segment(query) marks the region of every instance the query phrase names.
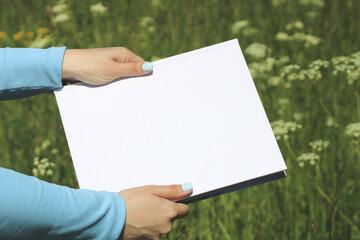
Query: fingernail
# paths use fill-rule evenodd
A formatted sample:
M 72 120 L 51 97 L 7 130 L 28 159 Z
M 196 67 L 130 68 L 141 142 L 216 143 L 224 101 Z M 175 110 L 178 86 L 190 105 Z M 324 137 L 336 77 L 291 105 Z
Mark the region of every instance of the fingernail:
M 153 70 L 153 66 L 152 62 L 147 62 L 142 65 L 142 69 L 145 71 L 149 71 Z
M 182 187 L 183 191 L 188 191 L 193 189 L 193 187 L 192 183 L 188 182 L 190 183 L 185 183 L 180 186 Z

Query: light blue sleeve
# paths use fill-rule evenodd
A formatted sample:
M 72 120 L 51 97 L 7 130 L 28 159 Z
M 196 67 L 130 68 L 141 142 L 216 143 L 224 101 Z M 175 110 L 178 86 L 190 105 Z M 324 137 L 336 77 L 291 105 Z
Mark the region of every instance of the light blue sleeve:
M 0 239 L 19 239 L 36 240 L 40 239 L 44 240 L 49 239 L 54 240 L 59 239 L 63 240 L 70 239 L 116 239 L 120 236 L 125 220 L 125 205 L 123 200 L 119 193 L 102 192 L 80 189 L 74 189 L 45 182 L 33 177 L 29 176 L 6 169 L 0 167 Z
M 124 201 L 118 193 L 102 192 L 74 189 L 45 182 L 4 168 L 0 168 L 0 239 L 65 239 L 117 239 L 123 228 L 126 216 L 126 210 Z M 65 47 L 60 48 L 38 49 L 24 49 L 0 48 L 0 100 L 21 98 L 44 92 L 50 92 L 62 88 L 61 79 L 62 64 Z
M 66 47 L 53 47 L 48 49 L 20 48 L 0 48 L 0 100 L 16 99 L 26 97 L 45 92 L 50 93 L 54 90 L 62 88 L 61 78 L 63 57 Z

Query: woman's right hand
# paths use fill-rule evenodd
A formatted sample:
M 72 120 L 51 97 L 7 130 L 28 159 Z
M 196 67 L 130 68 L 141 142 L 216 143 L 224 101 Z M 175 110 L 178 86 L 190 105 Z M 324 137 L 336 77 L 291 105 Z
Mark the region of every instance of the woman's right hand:
M 128 189 L 120 192 L 120 194 L 124 199 L 126 207 L 126 219 L 123 231 L 119 239 L 159 239 L 161 234 L 165 234 L 171 231 L 172 226 L 172 222 L 176 219 L 184 217 L 188 214 L 189 208 L 187 205 L 180 203 L 173 202 L 172 200 L 178 200 L 184 198 L 192 193 L 192 184 L 185 184 L 183 185 L 155 186 L 154 185 Z M 182 186 L 186 186 L 185 191 L 183 190 Z M 189 186 L 191 186 L 189 191 Z

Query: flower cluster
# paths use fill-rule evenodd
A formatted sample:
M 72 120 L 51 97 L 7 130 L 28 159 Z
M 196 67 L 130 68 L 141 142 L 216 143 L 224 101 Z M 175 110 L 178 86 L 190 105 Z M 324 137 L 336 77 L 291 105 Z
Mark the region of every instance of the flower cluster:
M 241 20 L 234 22 L 231 26 L 231 33 L 235 36 L 241 35 L 246 36 L 246 37 L 251 36 L 259 32 L 258 31 L 256 28 L 251 27 L 248 21 L 249 20 Z
M 148 16 L 145 16 L 141 18 L 140 21 L 139 26 L 140 24 L 140 29 L 138 35 L 138 36 L 140 40 L 140 47 L 143 49 L 147 49 L 150 42 L 152 42 L 154 38 L 156 35 L 156 23 L 154 19 L 152 17 Z
M 330 142 L 325 140 L 318 139 L 311 142 L 309 144 L 313 152 L 307 153 L 303 153 L 297 158 L 298 164 L 300 167 L 304 167 L 307 164 L 309 164 L 313 166 L 320 160 L 320 155 L 317 154 L 323 151 L 323 150 L 328 148 L 330 146 Z
M 272 86 L 278 86 L 282 80 L 281 77 L 277 76 L 272 76 L 274 68 L 277 66 L 281 66 L 289 61 L 289 57 L 281 57 L 280 59 L 276 59 L 270 56 L 265 58 L 266 59 L 259 60 L 248 65 L 250 71 L 253 78 L 256 79 L 260 78 L 267 79 L 269 85 Z M 271 52 L 269 48 L 266 48 L 267 54 L 270 55 Z
M 30 31 L 28 32 L 20 31 L 16 33 L 12 35 L 12 37 L 14 41 L 22 41 L 27 42 L 31 40 L 34 36 L 34 32 Z
M 294 34 L 290 34 L 283 32 L 278 32 L 275 36 L 276 40 L 280 41 L 289 42 L 293 41 L 298 42 L 302 42 L 306 48 L 317 45 L 320 43 L 321 39 L 313 35 L 308 34 L 301 32 L 295 32 Z
M 309 143 L 309 144 L 312 149 L 313 150 L 317 152 L 321 152 L 322 151 L 330 146 L 330 142 L 329 141 L 325 141 L 320 139 L 319 140 L 315 140 Z
M 285 122 L 284 120 L 280 119 L 281 120 L 277 120 L 271 123 L 271 126 L 274 134 L 277 140 L 285 139 L 285 140 L 289 138 L 289 133 L 294 132 L 297 130 L 302 128 L 302 125 L 292 121 Z
M 143 17 L 140 21 L 140 27 L 144 30 L 145 30 L 150 33 L 154 33 L 156 29 L 155 28 L 154 23 L 155 23 L 154 19 L 149 16 L 147 16 Z
M 300 21 L 295 21 L 295 22 L 287 24 L 286 27 L 285 27 L 287 31 L 296 30 L 302 30 L 304 28 L 304 24 Z
M 342 56 L 336 57 L 331 59 L 331 62 L 334 68 L 333 74 L 336 75 L 341 72 L 345 73 L 347 76 L 347 80 L 350 85 L 357 81 L 360 81 L 360 52 L 355 52 L 357 53 L 354 53 L 349 56 Z
M 251 73 L 252 77 L 256 79 L 257 78 L 266 77 L 270 74 L 273 69 L 276 60 L 274 58 L 270 57 L 267 58 L 260 61 L 254 62 L 248 65 Z
M 90 13 L 94 16 L 103 16 L 107 15 L 108 11 L 108 7 L 106 7 L 101 3 L 103 2 L 100 2 L 96 4 L 90 6 Z
M 65 0 L 60 0 L 56 5 L 52 7 L 52 12 L 54 13 L 54 17 L 52 18 L 52 22 L 55 24 L 63 23 L 69 20 L 70 18 L 70 14 L 68 10 L 68 6 L 65 2 Z
M 41 146 L 34 149 L 34 153 L 35 157 L 33 159 L 33 164 L 34 166 L 32 170 L 33 175 L 37 177 L 49 177 L 53 175 L 54 173 L 53 168 L 55 167 L 55 163 L 51 162 L 45 155 L 49 154 L 49 152 L 54 156 L 58 155 L 58 149 L 54 148 L 53 148 L 49 151 L 49 148 L 51 144 L 50 140 L 47 139 L 42 142 Z
M 345 134 L 350 137 L 356 139 L 360 140 L 360 122 L 355 122 L 357 123 L 352 123 L 347 125 L 345 129 Z
M 7 33 L 4 31 L 0 31 L 0 41 L 5 41 L 6 39 Z
M 338 124 L 335 118 L 331 116 L 327 116 L 325 125 L 328 127 L 338 127 Z
M 314 166 L 320 159 L 320 156 L 315 153 L 303 153 L 297 158 L 298 164 L 300 167 L 304 167 L 306 163 L 310 163 L 309 164 Z
M 280 72 L 280 76 L 285 80 L 286 84 L 285 83 L 285 88 L 289 88 L 292 86 L 292 82 L 296 81 L 297 80 L 306 80 L 317 81 L 321 79 L 322 75 L 322 69 L 328 68 L 330 66 L 330 62 L 325 60 L 318 59 L 310 63 L 308 69 L 303 69 L 298 65 L 296 64 L 288 65 L 282 68 Z
M 296 120 L 294 121 L 301 122 L 303 120 L 304 116 L 304 114 L 300 112 L 296 112 L 294 113 L 293 114 L 293 118 Z
M 37 157 L 35 157 L 33 161 L 34 167 L 32 170 L 32 172 L 35 177 L 44 176 L 51 176 L 53 175 L 53 171 L 52 168 L 56 166 L 55 165 L 53 162 L 51 162 L 46 158 L 41 159 L 41 160 Z
M 297 80 L 304 80 L 305 78 L 305 73 L 302 71 L 300 66 L 296 64 L 292 64 L 286 66 L 281 69 L 280 74 L 281 78 L 285 80 L 285 84 L 284 86 L 285 88 L 289 88 L 292 86 L 292 82 L 293 82 Z
M 259 43 L 255 42 L 251 44 L 245 49 L 245 54 L 246 54 L 256 59 L 263 59 L 265 58 L 267 54 L 270 50 L 266 45 Z
M 243 29 L 249 26 L 249 22 L 246 20 L 241 20 L 234 22 L 231 26 L 231 31 L 233 35 L 237 35 L 240 34 Z

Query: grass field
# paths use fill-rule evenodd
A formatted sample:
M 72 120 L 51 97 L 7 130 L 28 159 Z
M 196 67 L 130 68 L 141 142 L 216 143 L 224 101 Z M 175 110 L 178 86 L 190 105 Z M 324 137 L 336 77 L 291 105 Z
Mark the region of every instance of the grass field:
M 125 46 L 147 60 L 155 60 L 231 39 L 238 38 L 287 165 L 288 178 L 191 204 L 191 214 L 186 219 L 175 221 L 173 231 L 162 239 L 360 239 L 360 19 L 360 0 L 243 0 L 129 1 L 103 1 L 103 5 L 96 5 L 99 1 L 88 1 L 0 0 L 0 47 L 38 47 L 42 48 L 65 45 L 69 48 L 84 48 L 114 46 Z M 56 183 L 73 187 L 77 186 L 69 152 L 54 96 L 50 95 L 39 95 L 27 99 L 0 102 L 0 165 Z

